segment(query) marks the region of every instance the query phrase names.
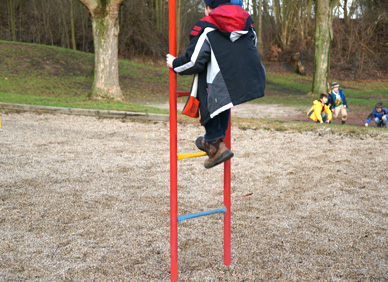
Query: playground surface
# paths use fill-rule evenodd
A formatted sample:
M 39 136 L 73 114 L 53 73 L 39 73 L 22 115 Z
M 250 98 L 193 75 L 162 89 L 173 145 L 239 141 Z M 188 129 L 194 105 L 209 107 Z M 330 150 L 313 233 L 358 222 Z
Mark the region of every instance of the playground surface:
M 123 120 L 76 116 L 26 113 L 3 113 L 1 117 L 0 140 L 0 281 L 169 281 L 170 261 L 169 236 L 169 124 L 164 122 L 135 122 Z M 232 126 L 232 149 L 236 156 L 232 160 L 232 260 L 230 268 L 223 265 L 223 216 L 219 214 L 179 222 L 179 280 L 185 281 L 388 281 L 388 197 L 387 160 L 388 152 L 386 131 L 371 131 L 371 135 L 343 136 L 332 134 L 329 128 L 324 127 L 316 132 L 302 132 L 240 129 Z M 178 167 L 179 215 L 221 207 L 223 198 L 223 165 L 206 171 L 203 167 L 204 157 L 179 161 Z M 204 130 L 198 125 L 178 125 L 178 153 L 196 152 L 194 141 Z

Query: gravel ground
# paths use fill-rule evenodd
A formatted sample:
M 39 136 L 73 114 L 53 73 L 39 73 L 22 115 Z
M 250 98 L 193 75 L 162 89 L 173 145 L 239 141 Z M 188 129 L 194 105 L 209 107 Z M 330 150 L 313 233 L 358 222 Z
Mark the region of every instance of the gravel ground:
M 167 123 L 144 123 L 87 117 L 23 113 L 2 114 L 0 133 L 0 281 L 169 281 L 169 129 Z M 324 127 L 317 133 L 280 132 L 264 130 L 242 130 L 232 127 L 232 146 L 235 156 L 232 160 L 232 263 L 230 267 L 223 266 L 223 216 L 214 215 L 189 220 L 179 223 L 179 281 L 388 281 L 388 207 L 387 134 L 357 137 L 333 135 Z M 206 171 L 203 167 L 204 157 L 179 161 L 179 215 L 222 207 L 223 183 L 222 165 Z M 180 125 L 178 129 L 178 153 L 197 152 L 193 140 L 204 131 L 197 125 Z

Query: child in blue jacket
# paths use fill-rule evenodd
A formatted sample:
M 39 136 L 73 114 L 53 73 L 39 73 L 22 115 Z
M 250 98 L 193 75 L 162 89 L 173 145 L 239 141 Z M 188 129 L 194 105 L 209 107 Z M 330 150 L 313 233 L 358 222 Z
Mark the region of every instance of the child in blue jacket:
M 348 106 L 345 95 L 344 96 L 343 89 L 339 89 L 339 85 L 340 86 L 337 82 L 333 82 L 331 85 L 332 90 L 329 94 L 329 98 L 330 110 L 334 113 L 334 117 L 336 120 L 338 116 L 341 111 L 342 119 L 342 124 L 345 124 L 347 119 L 347 110 Z
M 386 128 L 387 124 L 387 109 L 382 106 L 384 105 L 380 102 L 379 102 L 375 104 L 375 109 L 373 109 L 372 113 L 369 114 L 366 121 L 365 125 L 367 128 L 372 119 L 374 119 L 375 122 L 377 127 L 382 127 Z

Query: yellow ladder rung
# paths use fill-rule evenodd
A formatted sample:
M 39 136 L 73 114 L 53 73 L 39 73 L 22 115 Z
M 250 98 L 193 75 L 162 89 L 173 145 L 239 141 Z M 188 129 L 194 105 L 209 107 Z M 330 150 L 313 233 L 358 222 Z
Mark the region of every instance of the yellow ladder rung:
M 198 152 L 194 153 L 180 154 L 177 154 L 177 158 L 178 160 L 190 158 L 197 157 L 205 156 L 208 154 L 205 152 Z

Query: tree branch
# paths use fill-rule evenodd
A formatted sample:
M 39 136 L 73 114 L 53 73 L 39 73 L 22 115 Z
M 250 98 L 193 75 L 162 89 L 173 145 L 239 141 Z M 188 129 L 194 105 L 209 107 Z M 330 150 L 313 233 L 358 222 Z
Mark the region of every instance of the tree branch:
M 92 15 L 92 16 L 94 15 L 94 11 L 97 7 L 98 5 L 97 0 L 78 0 L 82 3 L 87 7 L 89 11 Z
M 118 6 L 122 4 L 125 0 L 111 0 L 110 3 L 109 7 L 110 5 L 111 7 L 114 6 Z

